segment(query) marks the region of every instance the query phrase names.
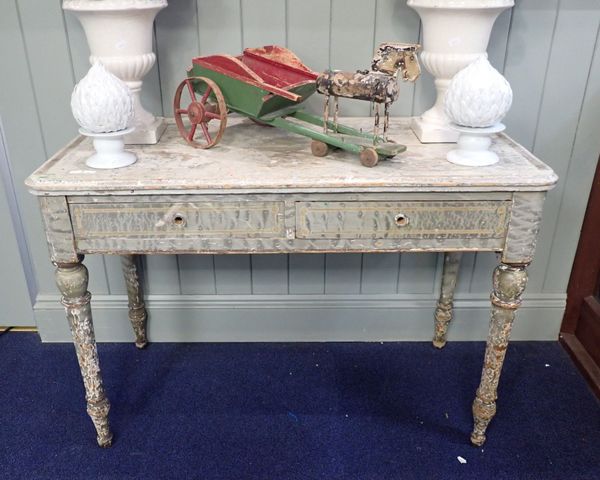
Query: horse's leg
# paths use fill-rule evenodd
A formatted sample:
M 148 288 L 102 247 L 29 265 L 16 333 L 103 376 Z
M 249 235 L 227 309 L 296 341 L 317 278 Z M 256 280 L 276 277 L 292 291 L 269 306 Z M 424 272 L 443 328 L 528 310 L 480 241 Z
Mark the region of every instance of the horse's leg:
M 374 131 L 374 135 L 373 142 L 374 146 L 377 142 L 379 133 L 379 125 L 380 119 L 379 108 L 379 104 L 375 102 L 375 114 Z
M 338 97 L 334 95 L 334 127 L 336 134 L 338 131 L 338 122 L 339 108 L 339 104 Z
M 328 132 L 327 124 L 329 116 L 329 101 L 330 97 L 328 93 L 325 96 L 324 108 L 323 121 L 324 134 Z
M 387 143 L 387 134 L 389 127 L 389 112 L 390 102 L 385 102 L 384 107 L 384 116 L 383 137 L 383 141 Z

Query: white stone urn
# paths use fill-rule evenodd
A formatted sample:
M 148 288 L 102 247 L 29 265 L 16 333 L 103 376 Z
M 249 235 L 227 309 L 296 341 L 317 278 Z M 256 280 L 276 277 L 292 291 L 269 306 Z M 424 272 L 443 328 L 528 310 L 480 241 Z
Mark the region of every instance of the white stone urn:
M 450 81 L 455 74 L 486 52 L 493 24 L 501 12 L 515 5 L 513 0 L 408 0 L 408 5 L 417 11 L 422 21 L 423 49 L 420 55 L 421 63 L 434 76 L 437 96 L 434 106 L 412 122 L 412 129 L 422 143 L 448 143 L 457 141 L 458 132 L 449 126 L 450 122 L 444 110 L 444 97 Z
M 108 70 L 126 83 L 133 94 L 135 115 L 133 124 L 135 131 L 125 137 L 126 144 L 156 144 L 167 126 L 163 118 L 157 118 L 143 107 L 140 100 L 140 94 L 144 76 L 150 71 L 156 60 L 152 47 L 152 35 L 154 18 L 159 11 L 167 6 L 167 0 L 63 0 L 63 9 L 71 12 L 78 18 L 84 29 L 90 50 L 90 63 L 100 61 Z

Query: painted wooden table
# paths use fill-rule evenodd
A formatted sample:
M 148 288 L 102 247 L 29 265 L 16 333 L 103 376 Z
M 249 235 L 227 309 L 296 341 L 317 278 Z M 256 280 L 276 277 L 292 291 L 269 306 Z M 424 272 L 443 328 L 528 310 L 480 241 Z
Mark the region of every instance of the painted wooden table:
M 137 254 L 214 254 L 350 252 L 445 252 L 441 293 L 435 315 L 434 346 L 443 347 L 452 313 L 453 295 L 461 254 L 466 251 L 492 251 L 500 253 L 500 263 L 492 274 L 491 317 L 481 381 L 473 404 L 474 428 L 470 439 L 476 446 L 484 443 L 486 430 L 496 410 L 497 388 L 513 321 L 527 281 L 526 267 L 533 257 L 546 192 L 558 181 L 552 170 L 503 134 L 495 139 L 493 148 L 502 160 L 492 167 L 472 168 L 450 164 L 444 159 L 451 145 L 421 144 L 408 128 L 408 120 L 391 121 L 391 138 L 408 146 L 408 151 L 371 169 L 361 166 L 357 157 L 339 150 L 325 158 L 312 157 L 307 139 L 276 129 L 262 127 L 245 120 L 231 119 L 221 144 L 209 151 L 193 150 L 182 141 L 172 123 L 158 144 L 130 148 L 138 155 L 138 163 L 120 170 L 95 170 L 85 166 L 85 159 L 93 153 L 90 141 L 81 137 L 74 140 L 31 175 L 25 183 L 39 198 L 52 262 L 56 265 L 56 278 L 71 329 L 86 392 L 87 410 L 96 428 L 98 445 L 108 447 L 113 439 L 108 420 L 109 403 L 102 382 L 94 334 L 87 269 L 82 263 L 84 254 L 121 254 L 129 299 L 129 315 L 138 347 L 146 346 L 146 312 L 137 269 Z M 345 119 L 346 123 L 369 127 L 369 119 Z

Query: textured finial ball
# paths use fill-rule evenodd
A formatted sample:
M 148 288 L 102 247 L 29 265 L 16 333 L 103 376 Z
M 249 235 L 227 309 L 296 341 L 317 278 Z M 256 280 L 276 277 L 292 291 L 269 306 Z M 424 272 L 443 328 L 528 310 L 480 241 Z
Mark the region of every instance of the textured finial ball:
M 95 62 L 84 78 L 75 86 L 71 99 L 71 107 L 74 118 L 81 127 L 92 133 L 105 133 L 114 132 L 126 129 L 132 121 L 134 116 L 133 99 L 131 92 L 125 83 L 111 73 L 101 64 L 101 63 Z
M 445 109 L 447 114 L 454 123 L 461 126 L 479 128 L 490 127 L 497 124 L 504 118 L 511 106 L 513 97 L 512 90 L 509 83 L 489 62 L 485 56 L 481 56 L 454 76 L 447 91 L 445 99 Z

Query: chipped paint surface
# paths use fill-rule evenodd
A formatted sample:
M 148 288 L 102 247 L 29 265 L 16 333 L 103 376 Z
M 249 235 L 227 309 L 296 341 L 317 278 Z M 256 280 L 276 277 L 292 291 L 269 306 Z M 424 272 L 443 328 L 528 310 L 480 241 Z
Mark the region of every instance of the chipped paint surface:
M 146 326 L 147 314 L 145 306 L 139 272 L 138 271 L 139 265 L 135 255 L 123 255 L 121 258 L 122 264 L 122 268 L 127 290 L 129 317 L 135 337 L 135 343 L 137 348 L 144 348 L 147 344 Z
M 124 195 L 155 192 L 162 194 L 181 192 L 224 193 L 228 191 L 256 192 L 275 191 L 333 192 L 418 191 L 489 191 L 550 190 L 558 179 L 553 171 L 505 135 L 495 136 L 492 148 L 501 158 L 500 162 L 489 167 L 475 168 L 453 165 L 446 161 L 446 155 L 454 144 L 421 144 L 409 128 L 410 119 L 392 119 L 389 138 L 408 147 L 407 151 L 390 160 L 384 161 L 374 169 L 363 168 L 353 154 L 338 150 L 323 158 L 312 156 L 308 139 L 274 128 L 265 128 L 233 115 L 219 146 L 209 150 L 192 149 L 180 137 L 174 124 L 170 123 L 159 144 L 127 147 L 136 154 L 139 160 L 129 167 L 113 170 L 95 170 L 85 165 L 85 159 L 94 153 L 91 141 L 80 137 L 54 156 L 27 179 L 26 184 L 36 194 L 44 194 L 112 192 Z M 372 118 L 347 118 L 342 122 L 357 127 L 371 128 Z
M 378 71 L 386 73 L 390 75 L 395 75 L 400 67 L 402 73 L 402 80 L 414 82 L 420 76 L 421 70 L 416 52 L 420 49 L 420 45 L 416 44 L 395 43 L 387 42 L 379 45 L 373 58 L 371 68 L 374 71 Z
M 369 72 L 365 71 L 349 72 L 333 70 L 324 72 L 317 77 L 317 91 L 321 94 L 347 98 L 377 102 L 378 103 L 391 103 L 398 99 L 399 93 L 399 89 L 397 81 L 395 77 L 379 72 Z
M 80 263 L 69 265 L 59 266 L 56 270 L 56 283 L 62 294 L 62 303 L 65 308 L 85 389 L 85 396 L 87 404 L 87 411 L 97 431 L 97 442 L 102 447 L 109 447 L 112 442 L 112 434 L 109 427 L 108 416 L 110 405 L 105 392 L 101 375 L 90 306 L 91 294 L 87 291 L 88 281 L 88 272 L 86 267 Z
M 495 269 L 493 276 L 493 288 L 491 296 L 492 308 L 489 330 L 480 384 L 472 407 L 474 420 L 474 427 L 471 437 L 471 441 L 474 445 L 481 446 L 486 440 L 485 432 L 496 411 L 497 389 L 504 360 L 516 311 L 521 302 L 521 297 L 524 292 L 527 281 L 527 274 L 525 266 L 514 266 L 502 264 Z
M 452 319 L 454 293 L 462 256 L 462 252 L 447 252 L 444 256 L 444 263 L 442 277 L 441 291 L 435 312 L 435 327 L 433 345 L 438 348 L 442 348 L 446 343 L 446 339 L 448 327 Z

